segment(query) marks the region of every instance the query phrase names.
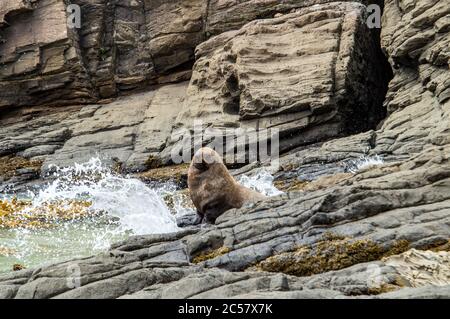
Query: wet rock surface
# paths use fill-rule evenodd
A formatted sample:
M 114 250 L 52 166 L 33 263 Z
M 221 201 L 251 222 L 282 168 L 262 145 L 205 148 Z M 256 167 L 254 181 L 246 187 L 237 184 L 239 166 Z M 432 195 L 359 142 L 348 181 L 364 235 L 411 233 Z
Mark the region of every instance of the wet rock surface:
M 195 0 L 190 8 L 181 1 L 157 7 L 167 13 L 186 10 L 191 12 L 189 23 L 167 35 L 167 40 L 181 50 L 164 48 L 165 35 L 156 36 L 155 46 L 161 50 L 151 55 L 167 70 L 175 66 L 169 52 L 178 54 L 180 63 L 192 61 L 195 46 L 197 57 L 190 82 L 166 85 L 141 93 L 123 97 L 106 104 L 81 105 L 52 108 L 48 106 L 17 108 L 0 117 L 0 156 L 14 155 L 33 160 L 42 160 L 44 173 L 50 164 L 67 165 L 73 161 L 90 157 L 97 150 L 109 160 L 131 170 L 160 165 L 161 152 L 169 145 L 174 122 L 196 110 L 212 122 L 245 124 L 254 121 L 262 123 L 272 117 L 283 118 L 284 107 L 297 99 L 305 103 L 304 126 L 281 120 L 279 124 L 314 132 L 324 130 L 332 135 L 308 139 L 311 135 L 300 136 L 307 142 L 299 144 L 298 137 L 284 139 L 290 150 L 280 157 L 280 169 L 271 171 L 286 194 L 224 213 L 211 226 L 197 225 L 188 217 L 179 223 L 188 227 L 175 234 L 139 236 L 117 244 L 101 255 L 0 275 L 0 298 L 438 298 L 449 298 L 448 255 L 450 232 L 450 154 L 449 7 L 442 1 L 385 0 L 381 45 L 391 64 L 394 76 L 384 100 L 387 117 L 375 128 L 374 122 L 361 133 L 348 136 L 325 120 L 315 121 L 322 116 L 333 122 L 339 111 L 337 98 L 362 101 L 349 107 L 353 110 L 362 104 L 369 110 L 379 96 L 378 74 L 370 73 L 363 80 L 370 90 L 361 90 L 354 84 L 363 72 L 352 67 L 385 68 L 367 51 L 371 45 L 367 33 L 358 35 L 357 28 L 349 29 L 351 41 L 343 39 L 343 26 L 362 19 L 361 3 L 328 4 L 323 1 L 303 1 L 300 10 L 290 13 L 297 1 L 286 1 L 283 8 L 268 1 L 211 1 L 208 9 Z M 316 45 L 302 47 L 289 41 L 283 56 L 273 60 L 274 55 L 268 53 L 268 36 L 280 37 L 283 32 L 305 39 L 345 43 L 348 47 L 337 50 L 332 45 L 317 57 Z M 293 72 L 282 60 L 291 52 L 300 52 L 302 57 L 317 58 L 316 67 L 309 74 L 306 66 L 290 78 L 279 72 L 281 65 Z M 261 65 L 269 65 L 280 78 L 270 91 L 263 92 L 259 80 L 265 74 L 247 72 L 253 64 L 254 71 Z M 5 29 L 5 11 L 38 12 L 39 5 L 16 10 L 8 0 L 0 9 L 0 33 Z M 11 92 L 12 75 L 2 67 L 0 84 Z M 30 181 L 16 176 L 8 180 L 8 187 L 19 189 Z M 346 48 L 347 67 L 337 68 L 336 56 Z M 2 96 L 0 106 L 23 105 L 14 99 Z M 223 110 L 237 101 L 240 112 L 224 115 Z M 380 157 L 382 162 L 370 162 L 362 168 L 358 161 Z M 291 120 L 304 111 L 293 108 L 288 113 Z M 287 78 L 303 84 L 288 90 Z M 236 172 L 254 173 L 256 164 Z M 314 107 L 323 110 L 319 116 L 310 114 Z M 200 44 L 209 34 L 218 36 Z M 312 82 L 310 74 L 323 73 Z M 231 94 L 230 89 L 239 89 L 240 95 Z M 130 80 L 131 87 L 142 80 Z M 323 30 L 321 37 L 312 30 Z M 198 41 L 198 31 L 205 37 Z M 253 104 L 256 96 L 261 103 Z M 198 28 L 199 20 L 206 24 Z
M 449 178 L 449 157 L 442 152 L 426 154 L 402 163 L 404 170 L 393 164 L 358 173 L 344 184 L 317 191 L 292 193 L 237 210 L 231 210 L 218 218 L 215 225 L 195 227 L 176 234 L 137 237 L 116 245 L 110 252 L 103 255 L 42 268 L 32 271 L 28 270 L 0 277 L 2 290 L 16 297 L 156 297 L 283 297 L 300 298 L 354 296 L 396 297 L 396 290 L 399 297 L 428 297 L 445 296 L 448 291 L 448 283 L 437 289 L 423 288 L 402 292 L 403 288 L 412 286 L 400 265 L 396 268 L 390 261 L 378 261 L 386 252 L 401 253 L 411 248 L 443 250 L 448 249 L 450 221 L 448 212 L 450 207 Z M 332 248 L 333 237 L 329 238 L 327 234 L 348 238 L 347 246 L 354 249 L 342 250 L 333 268 L 320 268 L 320 257 L 316 259 L 317 275 L 298 277 L 252 270 L 252 266 L 265 261 L 269 265 L 264 270 L 284 270 L 277 268 L 272 269 L 267 261 L 305 246 L 314 251 Z M 80 270 L 81 286 L 72 290 L 66 281 L 74 280 L 70 272 L 75 268 Z M 311 267 L 307 258 L 295 259 L 296 268 Z M 194 259 L 202 255 L 211 257 L 195 264 Z M 323 255 L 326 262 L 337 252 L 331 251 L 331 256 Z M 374 272 L 377 276 L 376 283 L 371 282 Z M 345 247 L 338 242 L 338 247 Z
M 4 115 L 0 120 L 2 124 L 0 131 L 0 154 L 6 156 L 14 155 L 35 161 L 42 161 L 42 170 L 38 170 L 42 175 L 52 171 L 52 165 L 63 166 L 86 162 L 93 157 L 99 157 L 107 165 L 125 170 L 141 170 L 151 167 L 151 159 L 157 155 L 165 145 L 167 136 L 170 135 L 170 126 L 176 116 L 179 104 L 183 99 L 187 83 L 180 83 L 156 88 L 149 92 L 135 94 L 131 96 L 119 98 L 111 103 L 69 107 L 62 107 L 55 110 L 47 107 L 26 109 Z M 9 185 L 15 185 L 15 189 L 30 181 L 23 176 L 14 180 L 9 180 Z

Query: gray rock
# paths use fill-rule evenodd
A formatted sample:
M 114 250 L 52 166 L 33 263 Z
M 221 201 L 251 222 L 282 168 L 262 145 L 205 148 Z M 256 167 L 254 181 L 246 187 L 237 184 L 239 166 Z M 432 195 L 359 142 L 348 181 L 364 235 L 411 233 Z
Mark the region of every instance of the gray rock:
M 429 286 L 418 288 L 412 289 L 414 288 L 407 288 L 399 290 L 394 292 L 386 293 L 380 295 L 372 298 L 400 299 L 450 299 L 450 285 L 439 287 L 433 286 Z
M 415 253 L 410 248 L 448 250 L 450 235 L 450 128 L 448 7 L 441 1 L 386 0 L 381 43 L 395 71 L 385 100 L 388 116 L 377 128 L 364 133 L 317 143 L 308 133 L 301 138 L 313 145 L 302 145 L 297 138 L 282 140 L 293 149 L 280 158 L 281 168 L 271 172 L 291 190 L 285 194 L 239 209 L 229 210 L 217 219 L 215 225 L 190 227 L 177 233 L 134 237 L 115 245 L 107 252 L 96 256 L 59 263 L 35 269 L 0 275 L 0 297 L 5 298 L 450 298 L 450 290 L 447 277 L 434 276 L 432 272 L 447 268 L 448 260 L 431 252 Z M 238 97 L 229 91 L 237 86 L 231 76 L 245 70 L 245 50 L 267 49 L 265 39 L 275 36 L 277 43 L 283 43 L 278 29 L 298 31 L 309 40 L 309 24 L 291 25 L 301 22 L 307 12 L 314 21 L 324 15 L 330 18 L 321 27 L 330 29 L 327 34 L 354 49 L 347 57 L 350 61 L 370 58 L 369 47 L 367 35 L 345 40 L 343 33 L 331 32 L 335 23 L 363 21 L 362 7 L 358 4 L 328 4 L 271 18 L 272 13 L 293 9 L 293 1 L 274 5 L 265 1 L 258 14 L 269 15 L 270 19 L 250 22 L 260 1 L 245 1 L 229 4 L 211 1 L 207 26 L 212 33 L 234 30 L 215 37 L 197 47 L 198 57 L 191 82 L 161 87 L 153 91 L 119 99 L 108 105 L 62 107 L 56 112 L 53 108 L 17 109 L 0 118 L 0 153 L 45 157 L 47 162 L 69 163 L 88 156 L 97 150 L 133 168 L 145 167 L 146 158 L 163 157 L 172 128 L 168 127 L 184 103 L 181 118 L 189 118 L 193 110 L 209 110 L 210 121 L 225 124 L 220 110 Z M 310 92 L 288 91 L 285 76 L 279 79 L 282 84 L 266 97 L 252 77 L 244 77 L 237 87 L 260 98 L 261 106 L 244 94 L 239 101 L 242 113 L 226 115 L 233 125 L 285 116 L 283 105 L 298 99 L 309 101 L 308 107 L 319 107 L 323 112 L 302 127 L 320 134 L 326 129 L 336 138 L 336 127 L 329 109 L 320 97 Z M 160 68 L 170 68 L 186 61 L 202 32 L 198 28 L 203 4 L 196 1 L 186 29 L 177 21 L 173 35 L 155 35 L 174 43 L 176 49 L 155 43 L 161 50 L 153 53 L 156 61 L 146 62 L 151 74 L 157 59 Z M 96 31 L 85 29 L 88 70 L 101 85 L 102 95 L 112 94 L 118 88 L 131 88 L 144 80 L 135 68 L 118 68 L 118 82 L 112 86 L 108 67 L 113 63 L 107 57 L 100 64 L 96 56 Z M 357 69 L 360 63 L 348 64 L 345 70 L 337 67 L 338 62 L 322 56 L 316 69 L 324 71 L 330 64 L 336 76 L 333 89 L 319 91 L 331 102 L 337 97 L 350 98 L 342 90 L 359 87 L 350 74 L 374 76 L 370 71 Z M 1 70 L 0 87 L 3 93 L 0 108 L 14 104 L 17 97 L 29 101 L 8 86 L 13 72 L 19 69 L 18 77 L 37 68 L 35 50 L 30 50 L 20 62 L 16 56 L 9 56 L 13 65 Z M 144 48 L 125 53 L 121 49 L 134 46 L 137 27 L 132 25 L 130 32 L 118 32 L 116 40 L 125 65 L 139 66 L 129 61 L 146 53 Z M 35 86 L 45 90 L 66 87 L 71 75 L 63 74 L 50 81 L 51 77 L 21 92 L 32 92 Z M 305 275 L 294 277 L 295 270 L 327 256 L 327 252 L 345 256 L 332 265 L 328 257 Z M 352 162 L 363 156 L 378 156 L 383 157 L 384 163 L 360 168 Z M 351 95 L 360 102 L 373 101 L 371 79 L 365 78 L 358 83 L 369 87 L 362 96 Z M 141 27 L 142 11 L 132 4 L 124 9 Z M 165 5 L 170 16 L 187 8 L 182 1 Z M 90 11 L 91 17 L 112 17 L 95 6 L 84 4 Z M 265 162 L 234 172 L 250 174 Z M 31 19 L 25 15 L 14 23 L 13 30 Z M 263 65 L 265 54 L 255 55 L 256 67 Z M 331 74 L 326 72 L 319 84 L 326 88 Z M 6 14 L 0 11 L 0 30 L 4 31 Z M 36 14 L 43 8 L 26 7 L 24 12 Z M 8 2 L 7 12 L 24 9 Z M 289 41 L 287 48 L 296 51 L 303 47 Z M 11 52 L 19 51 L 3 33 Z M 65 37 L 57 25 L 52 35 Z M 54 53 L 51 65 L 57 65 L 59 53 Z M 118 20 L 126 21 L 126 13 L 118 12 Z M 278 66 L 276 59 L 267 64 L 275 70 Z M 228 14 L 229 18 L 220 25 L 219 18 Z M 240 23 L 233 18 L 245 12 Z M 376 63 L 364 60 L 363 64 L 374 67 Z M 73 74 L 83 75 L 74 64 Z M 424 280 L 414 280 L 411 270 Z M 294 75 L 309 75 L 304 69 Z M 297 117 L 287 124 L 297 126 Z M 354 254 L 344 254 L 355 245 Z M 111 45 L 111 39 L 106 36 L 104 44 Z M 60 93 L 67 97 L 69 91 L 60 89 Z M 236 50 L 236 59 L 227 54 Z M 352 18 L 346 15 L 350 12 L 358 13 Z M 424 267 L 437 262 L 439 267 Z M 124 30 L 124 22 L 115 26 Z M 326 38 L 316 37 L 324 44 Z M 248 39 L 256 41 L 249 47 Z M 356 45 L 354 39 L 363 40 Z M 308 51 L 319 48 L 314 45 Z

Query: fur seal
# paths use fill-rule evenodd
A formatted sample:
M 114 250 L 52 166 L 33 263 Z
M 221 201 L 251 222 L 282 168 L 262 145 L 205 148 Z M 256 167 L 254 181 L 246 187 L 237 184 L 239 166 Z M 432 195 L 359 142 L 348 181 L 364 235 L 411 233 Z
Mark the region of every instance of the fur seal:
M 212 149 L 207 147 L 203 147 L 196 152 L 191 162 L 188 172 L 188 186 L 191 198 L 196 208 L 200 219 L 207 223 L 214 223 L 217 217 L 232 208 L 240 208 L 246 203 L 258 201 L 267 198 L 264 195 L 241 185 L 233 178 L 224 164 L 222 159 L 217 152 Z

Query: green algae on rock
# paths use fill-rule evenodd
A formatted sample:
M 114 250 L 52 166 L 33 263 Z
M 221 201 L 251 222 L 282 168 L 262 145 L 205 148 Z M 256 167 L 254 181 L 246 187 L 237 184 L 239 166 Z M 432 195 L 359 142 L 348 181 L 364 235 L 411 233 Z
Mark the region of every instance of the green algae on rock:
M 145 164 L 148 168 L 149 169 L 153 169 L 160 168 L 164 165 L 163 164 L 160 158 L 156 157 L 151 155 L 151 157 L 150 155 L 145 163 Z
M 16 263 L 16 264 L 13 265 L 12 270 L 15 271 L 19 271 L 27 268 L 24 265 Z

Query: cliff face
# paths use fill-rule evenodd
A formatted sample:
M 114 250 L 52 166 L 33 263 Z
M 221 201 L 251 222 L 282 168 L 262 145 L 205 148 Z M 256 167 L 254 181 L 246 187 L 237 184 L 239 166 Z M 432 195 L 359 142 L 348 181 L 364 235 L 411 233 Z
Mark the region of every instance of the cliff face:
M 0 156 L 20 156 L 35 163 L 42 160 L 44 173 L 49 164 L 67 165 L 99 153 L 113 164 L 119 162 L 124 170 L 137 170 L 170 163 L 169 153 L 181 145 L 174 134 L 180 128 L 191 129 L 193 120 L 200 117 L 204 123 L 223 130 L 228 127 L 280 129 L 281 169 L 273 171 L 278 185 L 289 193 L 249 207 L 228 211 L 209 228 L 192 228 L 173 235 L 139 237 L 116 245 L 107 255 L 0 276 L 0 295 L 4 297 L 297 297 L 437 297 L 450 295 L 449 280 L 415 282 L 407 270 L 421 269 L 431 260 L 439 265 L 448 265 L 448 244 L 450 235 L 450 8 L 445 1 L 385 0 L 381 33 L 365 25 L 367 2 L 295 1 L 151 1 L 71 1 L 81 5 L 84 20 L 81 30 L 67 30 L 62 0 L 8 1 L 0 3 Z M 14 185 L 17 189 L 39 176 L 39 170 L 24 167 L 5 177 L 1 187 Z M 387 163 L 355 173 L 350 170 L 351 160 L 378 155 Z M 81 268 L 82 286 L 71 290 L 67 285 L 67 268 L 74 263 Z M 419 253 L 410 248 L 442 251 Z M 374 286 L 371 269 L 376 269 L 377 282 Z M 252 165 L 241 170 L 252 173 Z
M 85 160 L 98 153 L 107 160 L 118 162 L 128 171 L 147 169 L 150 158 L 161 164 L 171 164 L 171 151 L 183 147 L 177 134 L 180 129 L 192 130 L 194 120 L 200 118 L 204 126 L 224 130 L 229 127 L 246 129 L 277 128 L 281 136 L 281 151 L 374 128 L 385 116 L 383 102 L 391 72 L 379 45 L 379 30 L 369 29 L 365 23 L 367 15 L 365 6 L 356 2 L 327 3 L 323 2 L 286 1 L 280 4 L 276 1 L 213 2 L 184 0 L 172 1 L 78 1 L 82 14 L 81 29 L 66 26 L 65 7 L 62 1 L 39 0 L 20 4 L 16 1 L 2 3 L 3 22 L 0 31 L 3 40 L 0 46 L 0 107 L 3 111 L 2 121 L 5 132 L 0 138 L 0 155 L 16 154 L 23 157 L 44 160 L 44 172 L 49 164 L 64 165 Z M 141 95 L 124 96 L 133 89 L 145 90 Z M 110 97 L 122 96 L 112 103 Z M 267 19 L 253 20 L 261 15 Z M 223 23 L 218 22 L 221 16 L 225 17 Z M 30 125 L 37 130 L 29 130 Z
M 114 96 L 130 89 L 146 87 L 150 84 L 164 83 L 189 78 L 190 71 L 196 46 L 214 35 L 238 29 L 248 22 L 261 17 L 272 18 L 274 14 L 329 1 L 252 1 L 217 1 L 195 0 L 157 1 L 135 0 L 75 0 L 71 1 L 57 0 L 9 0 L 2 2 L 0 9 L 1 55 L 0 86 L 2 94 L 0 108 L 48 104 L 57 106 L 79 103 L 87 103 Z M 67 26 L 65 7 L 70 4 L 79 5 L 82 13 L 80 30 Z M 340 8 L 341 14 L 334 15 L 337 22 L 344 12 Z M 339 49 L 328 48 L 329 52 Z M 373 53 L 365 50 L 368 55 Z
M 2 3 L 0 14 L 4 22 L 1 29 L 3 42 L 0 47 L 2 69 L 0 74 L 2 97 L 0 107 L 5 108 L 45 104 L 62 105 L 94 102 L 100 99 L 115 96 L 120 92 L 161 82 L 171 81 L 176 78 L 188 79 L 189 63 L 193 58 L 195 46 L 204 40 L 203 19 L 206 1 L 173 1 L 169 3 L 162 1 L 89 1 L 37 0 L 35 1 L 7 1 Z M 66 22 L 66 4 L 75 4 L 80 6 L 82 24 L 80 29 L 70 27 Z M 168 70 L 179 69 L 167 79 L 163 76 Z

